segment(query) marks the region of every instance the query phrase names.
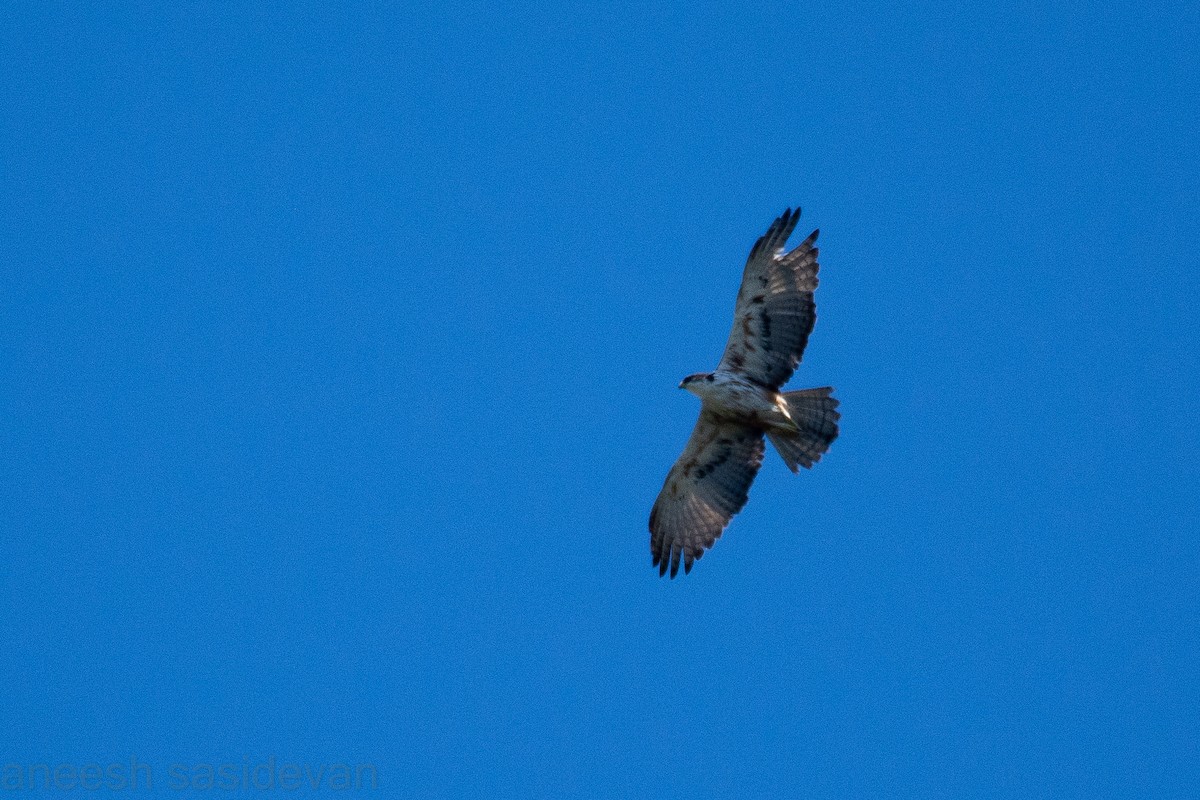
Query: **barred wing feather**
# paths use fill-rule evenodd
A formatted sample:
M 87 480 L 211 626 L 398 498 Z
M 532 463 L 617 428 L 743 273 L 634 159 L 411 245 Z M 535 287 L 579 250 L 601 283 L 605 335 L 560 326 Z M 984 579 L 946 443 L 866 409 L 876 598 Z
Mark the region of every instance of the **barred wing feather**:
M 816 319 L 814 293 L 818 283 L 818 249 L 815 244 L 819 231 L 815 230 L 795 249 L 786 253 L 784 247 L 800 216 L 800 209 L 789 210 L 772 223 L 768 230 L 755 244 L 747 261 L 735 308 L 734 321 L 724 354 L 718 368 L 741 374 L 768 388 L 777 389 L 789 380 L 800 361 Z
M 764 451 L 763 433 L 760 429 L 721 419 L 707 410 L 702 410 L 700 417 L 682 454 L 670 471 L 652 510 L 649 523 L 653 561 L 662 574 L 676 575 L 682 559 L 685 574 L 722 533 L 732 518 L 746 503 L 749 489 L 762 462 Z

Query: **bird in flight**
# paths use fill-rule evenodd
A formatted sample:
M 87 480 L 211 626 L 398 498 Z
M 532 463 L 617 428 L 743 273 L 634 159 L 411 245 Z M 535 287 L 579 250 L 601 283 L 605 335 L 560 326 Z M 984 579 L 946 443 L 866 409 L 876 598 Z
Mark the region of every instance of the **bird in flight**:
M 800 216 L 800 209 L 785 211 L 755 243 L 748 258 L 736 302 L 732 330 L 716 372 L 687 375 L 679 385 L 702 398 L 700 417 L 679 459 L 669 472 L 649 518 L 653 563 L 662 575 L 676 576 L 682 559 L 685 575 L 743 507 L 765 452 L 764 435 L 769 438 L 791 471 L 814 465 L 838 435 L 838 403 L 829 387 L 779 392 L 799 363 L 816 319 L 814 298 L 818 268 L 817 229 L 792 251 L 783 249 Z

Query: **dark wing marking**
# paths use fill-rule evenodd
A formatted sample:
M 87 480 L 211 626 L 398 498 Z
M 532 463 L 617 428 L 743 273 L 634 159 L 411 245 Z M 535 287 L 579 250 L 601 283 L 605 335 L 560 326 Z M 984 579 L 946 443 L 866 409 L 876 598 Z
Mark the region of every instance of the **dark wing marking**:
M 815 245 L 819 231 L 815 230 L 794 250 L 784 253 L 784 247 L 800 216 L 800 209 L 789 209 L 775 221 L 754 246 L 747 261 L 735 308 L 734 321 L 724 354 L 718 368 L 741 374 L 768 388 L 777 389 L 790 378 L 799 363 L 816 319 L 814 293 L 818 283 L 818 250 Z
M 746 503 L 749 489 L 761 464 L 765 446 L 761 430 L 719 418 L 704 409 L 682 454 L 670 471 L 650 515 L 651 549 L 654 565 L 659 567 L 660 576 L 670 570 L 671 578 L 676 576 L 682 556 L 685 574 L 722 533 L 732 518 Z

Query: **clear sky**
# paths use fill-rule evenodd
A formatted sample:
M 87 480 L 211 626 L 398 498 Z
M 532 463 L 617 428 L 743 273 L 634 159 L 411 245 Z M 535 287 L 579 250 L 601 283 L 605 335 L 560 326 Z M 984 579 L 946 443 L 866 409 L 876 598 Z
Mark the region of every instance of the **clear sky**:
M 273 779 L 276 796 L 329 796 L 321 787 L 279 791 L 297 770 L 370 765 L 378 787 L 364 796 L 458 798 L 1195 798 L 1200 791 L 1200 13 L 1193 3 L 8 3 L 0 10 L 0 788 L 71 779 L 82 796 L 230 796 L 220 783 L 206 791 L 204 766 Z M 836 386 L 843 413 L 842 436 L 818 466 L 795 477 L 770 451 L 749 502 L 714 549 L 685 579 L 661 580 L 651 567 L 646 517 L 666 473 L 694 425 L 699 400 L 675 387 L 684 374 L 714 368 L 748 249 L 775 216 L 797 203 L 805 209 L 795 241 L 822 228 L 819 320 L 793 387 Z

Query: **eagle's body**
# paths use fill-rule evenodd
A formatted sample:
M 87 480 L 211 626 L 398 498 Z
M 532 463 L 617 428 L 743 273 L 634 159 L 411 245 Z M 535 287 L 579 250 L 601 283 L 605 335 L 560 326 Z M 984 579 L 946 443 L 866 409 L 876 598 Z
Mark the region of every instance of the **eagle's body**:
M 765 451 L 764 435 L 770 439 L 789 468 L 812 467 L 838 435 L 838 405 L 830 387 L 786 392 L 779 391 L 799 362 L 816 319 L 813 295 L 817 285 L 817 230 L 790 253 L 783 250 L 801 212 L 787 210 L 756 243 L 747 262 L 737 300 L 733 328 L 717 371 L 688 375 L 680 385 L 702 398 L 701 416 L 682 454 L 668 475 L 650 516 L 651 547 L 654 565 L 675 577 L 682 557 L 685 574 L 721 534 L 731 519 L 744 505 Z
M 792 420 L 783 397 L 780 393 L 761 386 L 736 373 L 723 370 L 718 370 L 712 373 L 704 373 L 688 376 L 679 386 L 702 398 L 703 408 L 722 421 L 751 423 L 766 429 L 780 430 L 794 433 L 798 428 Z

